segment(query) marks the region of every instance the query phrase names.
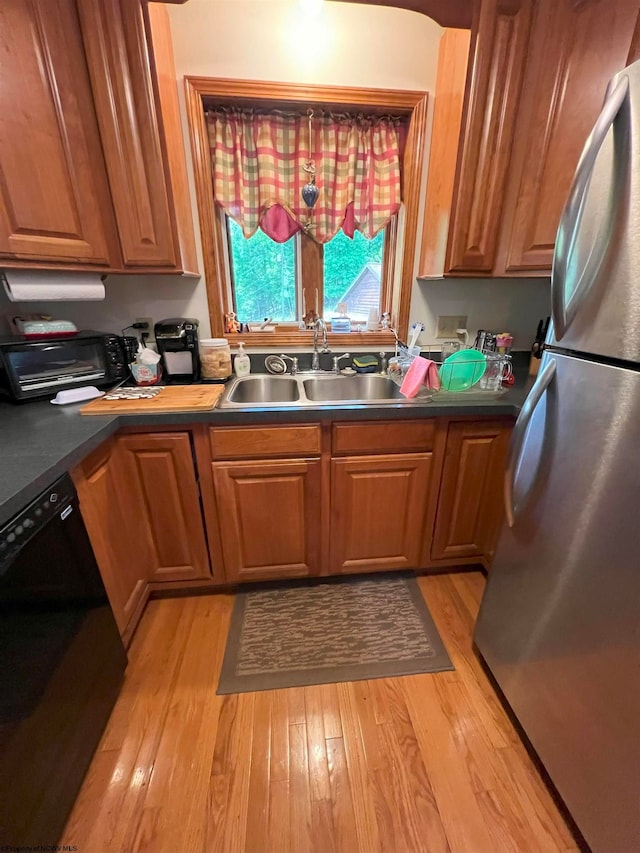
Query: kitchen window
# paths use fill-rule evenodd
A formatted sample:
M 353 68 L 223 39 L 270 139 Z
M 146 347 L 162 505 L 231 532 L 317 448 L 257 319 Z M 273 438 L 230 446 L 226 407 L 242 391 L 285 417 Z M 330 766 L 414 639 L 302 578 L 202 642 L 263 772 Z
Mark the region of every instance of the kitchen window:
M 380 314 L 385 304 L 383 297 L 388 291 L 384 264 L 387 229 L 382 230 L 371 240 L 356 231 L 352 240 L 340 231 L 325 246 L 309 245 L 306 252 L 302 251 L 302 244 L 313 240 L 304 233 L 294 236 L 284 243 L 277 243 L 259 229 L 248 239 L 244 237 L 241 227 L 231 218 L 223 214 L 227 237 L 234 314 L 243 322 L 263 321 L 268 318 L 281 325 L 290 324 L 297 326 L 304 313 L 312 308 L 327 320 L 339 315 L 339 306 L 345 303 L 354 328 L 366 323 L 371 308 Z
M 327 320 L 338 314 L 338 304 L 346 301 L 352 322 L 351 334 L 330 333 L 332 345 L 389 345 L 394 337 L 389 331 L 360 332 L 372 307 L 389 312 L 402 337 L 406 334 L 413 281 L 419 199 L 427 113 L 426 93 L 277 84 L 204 78 L 186 78 L 187 99 L 212 335 L 225 335 L 225 316 L 232 310 L 242 322 L 257 322 L 269 317 L 278 324 L 275 333 L 252 333 L 251 345 L 308 346 L 313 333 L 299 328 L 300 318 L 312 308 Z M 330 193 L 323 158 L 327 150 L 324 123 L 353 117 L 373 125 L 387 121 L 401 127 L 402 145 L 398 150 L 402 197 L 391 188 L 391 200 L 367 197 L 367 206 L 358 208 L 352 197 L 345 206 L 328 204 L 324 195 L 305 220 L 304 209 L 293 210 L 301 195 L 297 186 L 293 205 L 246 195 L 247 178 L 254 173 L 236 167 L 235 135 L 223 136 L 221 159 L 219 153 L 220 138 L 210 115 L 226 110 L 235 117 L 245 112 L 296 115 L 304 120 L 312 110 L 314 118 L 313 130 L 297 129 L 293 142 L 283 147 L 296 160 L 293 166 L 277 170 L 278 180 L 307 180 L 300 168 L 300 157 L 318 164 L 318 185 L 321 193 Z M 220 198 L 218 169 L 221 161 L 227 183 L 239 182 L 235 198 Z M 240 134 L 244 144 L 249 136 Z

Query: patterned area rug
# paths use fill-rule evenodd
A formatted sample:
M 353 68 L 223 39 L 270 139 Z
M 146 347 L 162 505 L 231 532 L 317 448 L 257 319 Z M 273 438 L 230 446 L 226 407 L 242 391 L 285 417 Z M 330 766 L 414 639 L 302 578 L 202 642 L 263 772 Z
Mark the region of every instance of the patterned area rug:
M 290 584 L 237 593 L 217 693 L 223 694 L 442 671 L 453 668 L 416 581 L 412 576 L 393 574 Z

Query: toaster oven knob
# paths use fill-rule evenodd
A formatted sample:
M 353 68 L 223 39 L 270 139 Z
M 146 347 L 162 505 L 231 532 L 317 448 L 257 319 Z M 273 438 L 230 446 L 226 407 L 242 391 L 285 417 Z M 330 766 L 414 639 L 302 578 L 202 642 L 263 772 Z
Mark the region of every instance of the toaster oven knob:
M 34 527 L 35 522 L 30 518 L 27 518 L 23 520 L 23 525 L 24 529 L 29 529 Z

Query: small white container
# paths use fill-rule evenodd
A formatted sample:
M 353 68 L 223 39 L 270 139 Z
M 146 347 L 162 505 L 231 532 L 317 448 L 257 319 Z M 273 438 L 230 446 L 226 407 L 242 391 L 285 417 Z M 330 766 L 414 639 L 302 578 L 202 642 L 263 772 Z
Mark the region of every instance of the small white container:
M 249 355 L 244 351 L 244 342 L 239 342 L 239 350 L 234 360 L 234 371 L 237 377 L 241 378 L 250 374 L 251 370 L 251 364 Z
M 367 331 L 378 331 L 380 324 L 380 318 L 378 310 L 375 308 L 371 308 L 369 311 L 367 323 Z

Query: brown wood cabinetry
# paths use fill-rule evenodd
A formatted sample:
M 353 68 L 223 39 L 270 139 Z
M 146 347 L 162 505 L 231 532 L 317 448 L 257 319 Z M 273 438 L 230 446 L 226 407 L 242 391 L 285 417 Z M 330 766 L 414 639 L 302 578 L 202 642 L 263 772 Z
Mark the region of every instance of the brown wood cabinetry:
M 436 97 L 421 269 L 421 275 L 441 275 L 443 232 L 449 233 L 443 273 L 451 275 L 548 275 L 551 268 L 556 230 L 583 144 L 599 113 L 610 77 L 637 56 L 639 9 L 635 0 L 485 0 L 477 6 L 472 31 L 471 52 L 464 93 L 464 108 L 458 144 L 455 186 L 441 181 L 440 175 L 450 175 L 452 147 L 434 134 L 455 133 L 457 113 L 453 106 L 462 89 L 445 88 L 443 98 Z M 464 42 L 445 33 L 440 56 L 439 80 L 447 68 L 460 69 Z M 461 81 L 459 72 L 451 79 Z
M 331 488 L 330 569 L 332 574 L 415 568 L 419 566 L 425 532 L 426 515 L 433 484 L 432 480 L 433 460 L 431 452 L 338 459 L 331 462 Z
M 168 184 L 166 178 L 158 115 L 153 90 L 143 14 L 141 4 L 116 0 L 80 0 L 79 7 L 89 68 L 124 266 L 178 266 Z
M 255 458 L 302 456 L 316 456 L 320 454 L 321 446 L 320 425 L 290 425 L 214 428 L 209 431 L 210 451 L 214 459 Z
M 146 540 L 148 566 L 147 577 L 153 581 L 177 581 L 210 578 L 209 563 L 190 436 L 188 432 L 161 432 L 153 433 L 118 435 L 116 441 L 127 486 L 130 509 L 134 514 L 139 537 Z
M 460 29 L 446 29 L 442 35 L 439 48 L 435 102 L 426 194 L 424 228 L 421 250 L 420 270 L 427 274 L 441 273 L 444 267 L 455 180 L 458 146 L 462 122 L 464 95 L 470 48 L 470 31 Z
M 148 595 L 148 569 L 142 541 L 138 531 L 135 493 L 130 487 L 115 439 L 110 439 L 91 454 L 70 473 L 78 492 L 81 511 L 119 630 L 126 643 L 130 640 Z
M 141 0 L 5 0 L 0 13 L 0 256 L 5 266 L 100 269 L 116 271 L 195 272 L 195 247 L 169 28 L 165 10 L 146 11 Z M 152 36 L 157 40 L 157 56 L 153 54 Z
M 532 30 L 532 47 L 528 56 L 517 117 L 517 132 L 510 166 L 501 233 L 500 268 L 509 273 L 551 269 L 556 232 L 582 148 L 601 108 L 609 79 L 626 65 L 635 23 L 639 14 L 637 0 L 589 0 L 583 3 L 572 0 L 543 0 L 536 4 Z
M 112 258 L 115 237 L 111 215 L 111 206 L 100 140 L 76 8 L 74 0 L 3 0 L 0 7 L 0 257 L 7 261 L 27 261 L 37 265 L 59 262 L 67 264 L 108 266 Z
M 168 150 L 162 111 L 163 104 L 171 120 L 177 100 L 174 71 L 172 92 L 170 86 L 171 69 L 166 66 L 173 61 L 170 39 L 162 15 L 165 10 L 154 10 L 145 18 L 143 3 L 126 0 L 78 0 L 85 47 L 114 209 L 124 267 L 165 268 L 173 272 L 196 267 L 192 225 L 179 232 L 176 206 L 189 201 L 185 175 L 180 172 L 179 154 L 184 154 L 179 123 L 170 126 L 172 148 Z M 153 24 L 158 41 L 158 58 L 163 75 L 162 90 L 154 78 L 155 66 L 150 55 L 148 36 Z M 181 237 L 189 243 L 181 247 Z
M 473 563 L 490 564 L 502 516 L 502 479 L 512 419 L 450 421 L 445 418 L 314 424 L 214 427 L 193 425 L 187 429 L 125 430 L 103 444 L 71 472 L 79 495 L 81 510 L 116 619 L 126 643 L 130 640 L 150 590 L 391 570 L 424 569 Z M 297 458 L 273 458 L 282 441 L 300 454 Z
M 213 464 L 213 477 L 218 515 L 219 532 L 224 560 L 226 581 L 230 582 L 315 575 L 320 572 L 321 500 L 321 460 L 261 460 L 242 462 Z
M 466 104 L 466 119 L 463 125 L 458 157 L 457 186 L 449 233 L 448 270 L 454 272 L 480 271 L 489 273 L 494 269 L 504 194 L 515 127 L 516 111 L 525 62 L 533 0 L 483 0 L 479 5 L 477 29 L 468 77 L 469 85 Z
M 451 423 L 448 427 L 445 458 L 438 502 L 431 554 L 433 561 L 473 557 L 484 558 L 489 562 L 493 555 L 496 539 L 503 516 L 502 481 L 512 423 L 503 421 L 480 422 L 465 421 Z

